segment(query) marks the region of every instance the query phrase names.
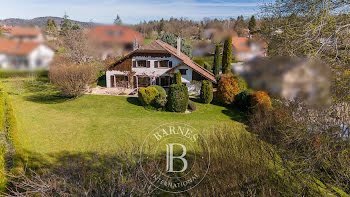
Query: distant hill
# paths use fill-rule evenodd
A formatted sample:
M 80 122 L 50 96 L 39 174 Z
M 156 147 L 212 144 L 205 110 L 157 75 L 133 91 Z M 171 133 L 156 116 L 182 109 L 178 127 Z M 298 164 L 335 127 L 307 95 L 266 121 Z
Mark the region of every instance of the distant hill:
M 57 17 L 52 17 L 48 16 L 50 17 L 39 17 L 31 19 L 26 19 L 12 18 L 1 20 L 0 21 L 0 25 L 13 26 L 36 26 L 41 27 L 41 28 L 46 26 L 46 23 L 48 19 L 54 20 L 55 22 L 58 26 L 60 25 L 63 18 Z M 96 23 L 88 22 L 83 22 L 72 20 L 71 19 L 72 23 L 77 23 L 81 25 L 83 27 L 90 27 L 96 25 Z

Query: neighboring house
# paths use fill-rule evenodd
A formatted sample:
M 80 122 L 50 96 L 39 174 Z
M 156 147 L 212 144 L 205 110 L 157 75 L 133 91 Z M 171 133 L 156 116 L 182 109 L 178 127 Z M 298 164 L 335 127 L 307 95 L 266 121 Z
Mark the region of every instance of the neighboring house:
M 255 58 L 260 57 L 266 57 L 267 49 L 267 43 L 261 40 L 250 39 L 245 37 L 233 37 L 232 40 L 232 46 L 233 44 L 232 50 L 232 54 L 235 59 L 239 61 L 249 61 Z
M 88 32 L 89 39 L 95 44 L 96 49 L 99 53 L 99 55 L 103 60 L 107 58 L 113 58 L 111 57 L 121 56 L 129 52 L 133 51 L 136 46 L 135 45 L 143 44 L 144 39 L 141 33 L 137 32 L 130 28 L 125 26 L 109 25 L 111 26 L 97 26 Z
M 165 87 L 171 86 L 171 78 L 174 72 L 180 72 L 182 77 L 182 83 L 186 85 L 190 90 L 188 91 L 195 90 L 198 85 L 197 81 L 206 80 L 216 83 L 216 80 L 213 74 L 209 71 L 203 68 L 194 62 L 187 56 L 180 52 L 179 41 L 177 49 L 159 40 L 157 40 L 132 52 L 113 64 L 107 69 L 106 76 L 106 83 L 108 88 L 123 86 L 129 88 L 133 88 L 146 87 L 150 85 L 159 85 Z
M 304 58 L 293 59 L 284 57 L 270 59 L 264 58 L 258 58 L 250 62 L 246 62 L 244 65 L 244 70 L 240 73 L 246 80 L 250 88 L 257 90 L 264 90 L 276 97 L 281 97 L 289 100 L 293 100 L 298 97 L 304 99 L 307 103 L 318 104 L 324 104 L 329 102 L 330 80 L 330 68 L 322 63 L 323 62 L 314 61 Z
M 25 41 L 12 40 L 1 38 L 0 41 L 0 68 L 7 69 L 21 69 L 30 70 L 42 68 L 48 68 L 49 64 L 53 58 L 54 53 L 51 49 L 39 42 L 35 42 L 29 41 L 23 42 Z
M 8 38 L 16 40 L 26 42 L 24 41 L 40 42 L 44 42 L 44 37 L 40 28 L 23 27 L 19 27 L 18 26 L 14 27 L 6 27 L 6 32 L 5 34 Z

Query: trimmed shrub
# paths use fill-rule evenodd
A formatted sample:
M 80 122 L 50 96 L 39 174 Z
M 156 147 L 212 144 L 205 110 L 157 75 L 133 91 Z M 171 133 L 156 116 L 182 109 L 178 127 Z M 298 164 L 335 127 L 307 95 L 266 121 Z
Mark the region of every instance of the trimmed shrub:
M 188 105 L 188 109 L 192 111 L 196 111 L 197 107 L 195 103 L 193 101 L 189 100 Z
M 72 65 L 66 65 L 51 67 L 50 69 L 49 76 L 51 81 L 60 91 L 62 95 L 72 97 L 77 97 L 82 95 L 87 86 L 95 82 L 96 78 L 96 69 L 91 65 L 78 65 L 74 64 Z
M 206 103 L 204 104 L 209 104 L 213 99 L 213 87 L 211 82 L 207 80 L 203 80 L 202 83 L 200 94 L 200 98 L 201 102 Z
M 248 111 L 251 106 L 251 95 L 253 91 L 249 90 L 244 90 L 235 96 L 234 101 L 234 105 L 241 110 L 246 112 L 247 111 Z
M 240 89 L 240 92 L 247 90 L 247 86 L 248 87 L 246 82 L 242 77 L 238 75 L 234 75 L 234 78 L 238 84 Z
M 217 92 L 217 99 L 220 103 L 228 105 L 233 103 L 235 96 L 236 95 L 240 92 L 238 84 L 234 79 L 233 77 L 229 75 L 224 75 L 226 76 L 222 76 L 219 82 Z
M 176 72 L 174 73 L 173 84 L 182 84 L 181 73 L 180 72 Z
M 141 103 L 143 106 L 147 106 L 154 105 L 155 103 L 155 98 L 159 95 L 158 90 L 154 87 L 147 87 L 145 88 L 140 88 L 138 91 L 138 98 Z
M 189 97 L 188 91 L 187 87 L 181 84 L 175 84 L 171 85 L 169 90 L 167 107 L 168 111 L 175 112 L 182 112 L 182 113 L 186 111 L 188 105 Z
M 167 100 L 166 96 L 167 98 L 166 92 L 164 88 L 160 86 L 154 85 L 155 86 L 150 86 L 156 88 L 159 94 L 155 99 L 155 103 L 154 107 L 158 109 L 162 108 L 162 109 L 166 106 Z
M 265 110 L 272 109 L 272 107 L 271 100 L 269 96 L 266 92 L 262 91 L 256 91 L 252 93 L 251 98 L 251 104 L 252 108 L 261 108 Z

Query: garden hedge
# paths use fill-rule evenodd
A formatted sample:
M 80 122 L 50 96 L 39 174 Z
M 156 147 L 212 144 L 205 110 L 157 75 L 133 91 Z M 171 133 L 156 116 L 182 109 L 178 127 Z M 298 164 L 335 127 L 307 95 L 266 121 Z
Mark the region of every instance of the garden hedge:
M 270 97 L 266 92 L 262 91 L 256 91 L 252 93 L 251 100 L 251 104 L 252 108 L 257 108 L 261 107 L 262 109 L 267 110 L 272 108 L 272 105 Z
M 200 99 L 202 103 L 209 104 L 213 99 L 213 86 L 211 82 L 206 80 L 203 80 L 202 83 L 200 93 Z
M 241 110 L 245 112 L 246 112 L 250 109 L 251 105 L 251 96 L 253 91 L 251 90 L 244 90 L 235 96 L 234 101 L 234 106 L 235 106 Z
M 239 88 L 240 88 L 240 92 L 247 90 L 247 86 L 248 87 L 246 82 L 242 77 L 238 75 L 234 75 L 234 78 L 238 84 Z
M 156 95 L 154 106 L 157 109 L 162 109 L 166 106 L 167 100 L 166 96 L 167 98 L 166 92 L 164 88 L 160 86 L 154 85 L 155 86 L 150 86 L 156 88 L 159 94 L 158 95 L 157 97 Z
M 0 137 L 0 191 L 5 191 L 7 183 L 7 176 L 3 173 L 10 173 L 16 175 L 19 171 L 23 171 L 24 165 L 24 152 L 18 138 L 18 134 L 17 123 L 10 99 L 2 84 L 0 84 L 0 131 L 4 133 Z
M 142 105 L 145 106 L 149 106 L 154 104 L 155 100 L 155 98 L 159 95 L 158 90 L 154 87 L 147 87 L 145 88 L 140 88 L 138 91 L 138 98 Z
M 219 102 L 226 105 L 231 105 L 234 100 L 235 95 L 236 95 L 240 92 L 238 83 L 235 80 L 232 75 L 226 75 L 222 76 L 219 82 L 217 92 L 217 98 L 218 102 Z
M 181 84 L 174 84 L 170 86 L 168 96 L 168 100 L 167 107 L 168 111 L 175 112 L 185 112 L 187 108 L 189 100 L 189 96 L 187 87 Z

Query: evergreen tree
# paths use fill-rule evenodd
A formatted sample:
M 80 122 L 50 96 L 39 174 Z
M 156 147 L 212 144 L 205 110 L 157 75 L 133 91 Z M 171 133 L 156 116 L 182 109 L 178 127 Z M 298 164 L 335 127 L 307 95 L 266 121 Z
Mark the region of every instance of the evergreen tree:
M 61 35 L 66 35 L 68 31 L 72 29 L 72 23 L 69 18 L 69 16 L 65 13 L 64 17 L 63 18 L 63 22 L 62 20 L 60 27 L 61 25 Z
M 250 31 L 254 31 L 256 27 L 256 20 L 254 15 L 253 15 L 250 20 L 249 23 L 248 28 Z
M 177 46 L 177 38 L 174 34 L 165 32 L 163 32 L 163 33 L 159 35 L 157 39 L 158 39 L 176 48 Z M 189 44 L 185 41 L 187 40 L 182 39 L 181 42 L 181 52 L 188 56 L 188 57 L 192 58 L 192 45 Z
M 220 46 L 218 45 L 216 45 L 214 58 L 213 67 L 213 72 L 216 77 L 219 74 L 220 70 Z
M 122 21 L 119 15 L 118 14 L 116 18 L 115 18 L 113 23 L 115 24 L 113 25 L 122 25 Z
M 174 75 L 173 80 L 173 84 L 182 84 L 181 73 L 179 72 L 175 72 Z
M 230 36 L 225 40 L 224 47 L 222 61 L 222 71 L 224 74 L 228 74 L 231 73 L 231 69 L 232 53 L 232 37 Z
M 160 33 L 165 30 L 165 23 L 163 17 L 160 21 L 158 31 Z
M 81 30 L 81 26 L 77 23 L 74 23 L 74 24 L 71 29 L 74 30 Z

